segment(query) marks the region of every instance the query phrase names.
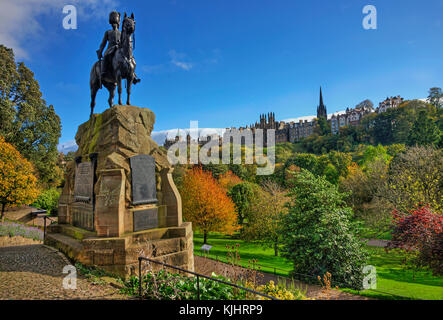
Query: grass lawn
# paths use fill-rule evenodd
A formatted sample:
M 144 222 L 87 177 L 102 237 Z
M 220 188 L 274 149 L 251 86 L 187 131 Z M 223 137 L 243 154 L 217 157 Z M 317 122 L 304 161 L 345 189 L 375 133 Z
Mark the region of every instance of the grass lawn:
M 240 257 L 242 266 L 248 267 L 250 260 L 254 259 L 258 260 L 258 264 L 262 266 L 261 270 L 267 272 L 274 273 L 274 268 L 277 275 L 287 276 L 292 269 L 292 264 L 282 257 L 276 257 L 274 254 L 274 250 L 269 248 L 264 248 L 254 243 L 248 243 L 242 240 L 214 233 L 211 233 L 208 237 L 208 244 L 213 246 L 210 250 L 210 258 L 225 262 L 227 262 L 227 254 L 229 251 L 226 247 L 226 245 L 235 246 L 233 245 L 240 244 L 238 251 Z M 203 244 L 203 235 L 194 231 L 194 253 L 201 256 L 201 251 L 200 249 Z
M 388 294 L 384 294 L 385 292 L 394 295 L 413 299 L 436 300 L 443 300 L 443 277 L 434 277 L 431 272 L 425 270 L 415 271 L 415 279 L 412 270 L 406 269 L 402 262 L 404 255 L 400 253 L 394 252 L 386 253 L 383 248 L 369 247 L 367 249 L 370 253 L 370 259 L 369 263 L 376 267 L 377 275 L 377 289 L 360 292 L 361 295 L 379 298 L 393 298 Z M 344 291 L 352 292 L 354 291 L 344 289 Z
M 391 252 L 387 254 L 383 248 L 367 247 L 367 249 L 370 253 L 370 259 L 369 263 L 375 266 L 377 270 L 377 289 L 358 292 L 361 295 L 377 298 L 388 299 L 401 299 L 401 297 L 412 299 L 443 300 L 443 277 L 435 277 L 429 272 L 424 270 L 416 272 L 414 281 L 412 270 L 407 270 L 402 264 L 403 254 Z M 247 268 L 250 259 L 258 259 L 258 264 L 267 267 L 262 267 L 262 271 L 287 276 L 292 269 L 292 264 L 282 257 L 275 257 L 273 249 L 265 248 L 253 243 L 248 243 L 242 240 L 218 234 L 212 233 L 208 237 L 208 244 L 213 246 L 210 251 L 210 258 L 226 262 L 228 250 L 225 245 L 232 245 L 241 244 L 238 250 L 241 260 L 241 264 Z M 203 244 L 203 235 L 198 233 L 194 233 L 194 252 L 198 255 L 202 254 L 200 249 Z M 343 291 L 357 293 L 355 290 L 343 289 Z

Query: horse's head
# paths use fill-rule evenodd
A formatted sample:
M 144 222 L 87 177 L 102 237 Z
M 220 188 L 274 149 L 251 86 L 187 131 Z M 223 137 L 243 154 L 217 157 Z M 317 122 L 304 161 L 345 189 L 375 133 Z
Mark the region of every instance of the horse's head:
M 122 30 L 126 32 L 128 34 L 133 34 L 135 31 L 135 21 L 133 12 L 129 18 L 126 14 L 125 12 L 124 15 Z

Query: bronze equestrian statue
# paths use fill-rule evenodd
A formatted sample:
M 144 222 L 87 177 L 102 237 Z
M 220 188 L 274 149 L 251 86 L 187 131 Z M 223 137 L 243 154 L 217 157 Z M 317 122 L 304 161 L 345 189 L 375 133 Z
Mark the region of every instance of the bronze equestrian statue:
M 132 35 L 135 31 L 135 22 L 133 12 L 129 18 L 124 12 L 123 24 L 121 33 L 119 30 L 120 24 L 120 13 L 114 11 L 109 14 L 109 22 L 112 26 L 112 30 L 106 31 L 97 54 L 99 60 L 93 65 L 90 76 L 91 100 L 91 117 L 95 106 L 95 100 L 98 90 L 105 86 L 109 92 L 109 97 L 108 102 L 110 107 L 112 107 L 117 85 L 119 97 L 118 104 L 122 105 L 121 95 L 122 91 L 122 79 L 126 79 L 127 95 L 127 100 L 126 104 L 130 106 L 131 85 L 140 82 L 135 73 L 136 63 L 133 56 Z M 107 43 L 108 46 L 102 57 L 102 53 Z

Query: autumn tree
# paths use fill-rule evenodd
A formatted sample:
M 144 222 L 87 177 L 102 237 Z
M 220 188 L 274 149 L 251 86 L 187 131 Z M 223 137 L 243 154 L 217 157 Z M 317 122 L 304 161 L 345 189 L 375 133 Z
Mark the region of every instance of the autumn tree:
M 275 182 L 269 179 L 268 181 L 264 182 L 262 188 L 256 188 L 254 191 L 254 196 L 249 206 L 248 215 L 248 222 L 244 227 L 242 236 L 245 240 L 258 242 L 267 247 L 273 247 L 275 256 L 279 256 L 279 246 L 282 240 L 282 218 L 287 212 L 286 203 L 290 202 L 287 196 L 287 191 L 283 189 Z
M 226 172 L 218 177 L 218 181 L 221 187 L 223 187 L 227 192 L 233 187 L 238 184 L 242 183 L 242 180 L 236 175 L 231 171 L 230 170 Z
M 2 221 L 4 217 L 5 206 L 11 206 L 31 203 L 38 197 L 38 191 L 36 187 L 37 180 L 33 173 L 33 165 L 23 157 L 21 155 L 11 144 L 5 142 L 4 138 L 0 135 L 0 193 L 1 217 Z
M 205 171 L 198 167 L 196 167 L 186 173 L 180 191 L 182 199 L 183 215 L 186 220 L 192 222 L 197 229 L 203 232 L 205 245 L 207 242 L 207 236 L 209 232 L 221 232 L 231 234 L 240 228 L 237 225 L 237 215 L 234 204 L 231 199 L 227 196 L 226 192 L 220 185 L 210 172 Z
M 392 160 L 389 166 L 387 182 L 384 187 L 379 189 L 378 196 L 387 200 L 400 213 L 407 214 L 411 208 L 423 204 L 427 205 L 436 212 L 441 212 L 443 208 L 442 196 L 443 184 L 443 153 L 441 149 L 436 149 L 429 147 L 412 147 L 405 152 L 398 155 Z
M 0 44 L 0 134 L 4 137 L 5 141 L 13 144 L 21 154 L 34 165 L 40 182 L 56 186 L 60 181 L 62 172 L 57 169 L 56 163 L 58 155 L 57 147 L 61 131 L 61 122 L 52 105 L 47 106 L 45 100 L 43 100 L 39 85 L 32 71 L 22 62 L 16 63 L 12 49 L 11 50 Z

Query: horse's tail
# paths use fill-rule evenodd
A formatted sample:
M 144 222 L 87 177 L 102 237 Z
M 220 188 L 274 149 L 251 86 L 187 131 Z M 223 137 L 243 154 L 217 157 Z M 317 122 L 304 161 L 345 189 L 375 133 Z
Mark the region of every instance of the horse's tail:
M 98 78 L 99 74 L 98 76 L 99 69 L 98 71 L 98 63 L 100 63 L 100 61 L 96 61 L 98 62 L 95 62 L 91 70 L 90 77 L 90 87 L 91 89 L 97 84 L 99 79 Z

